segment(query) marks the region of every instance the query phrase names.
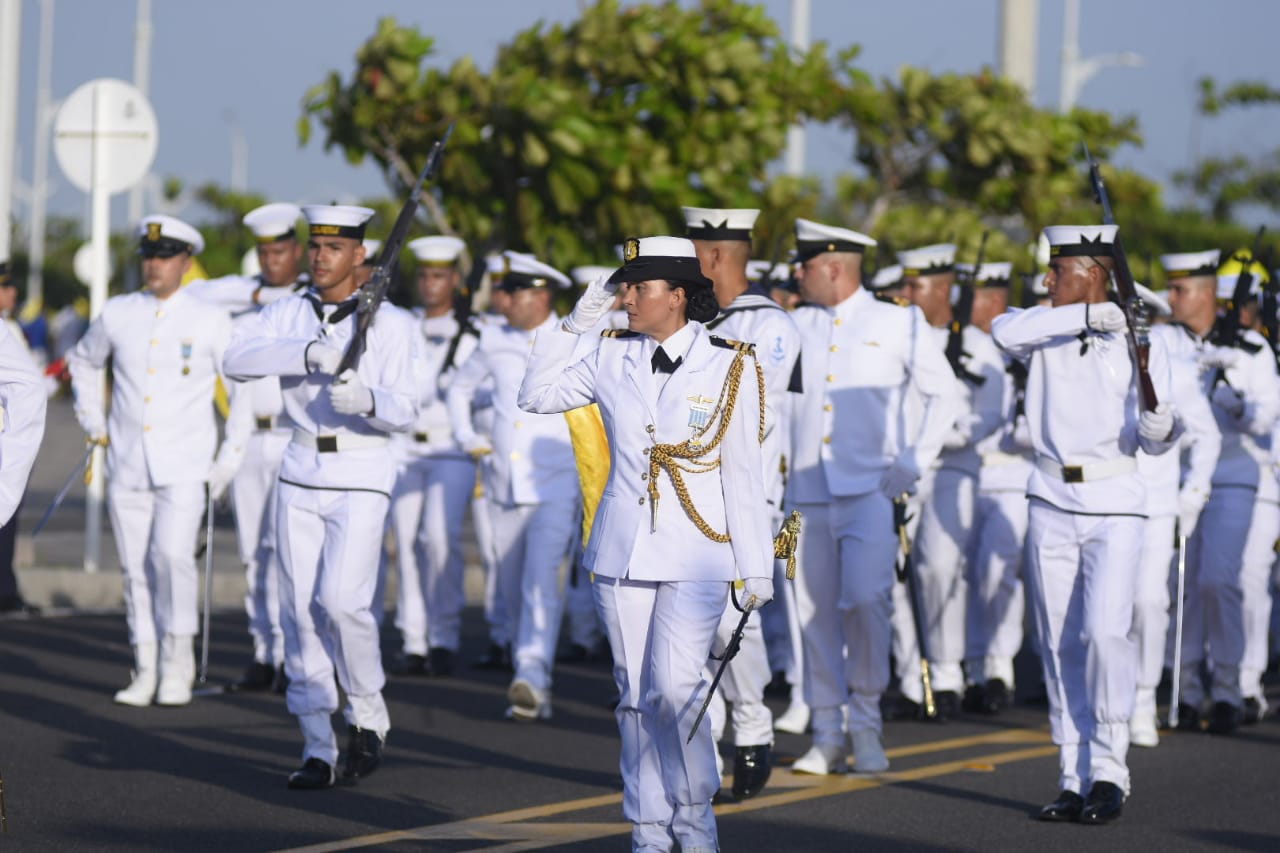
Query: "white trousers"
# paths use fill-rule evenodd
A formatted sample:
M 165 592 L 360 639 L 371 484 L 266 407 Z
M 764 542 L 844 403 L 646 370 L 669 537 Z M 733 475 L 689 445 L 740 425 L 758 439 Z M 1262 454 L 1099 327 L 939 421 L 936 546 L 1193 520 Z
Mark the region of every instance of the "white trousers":
M 1243 572 L 1244 553 L 1252 522 L 1256 492 L 1246 488 L 1214 488 L 1188 545 L 1181 675 L 1182 701 L 1195 708 L 1205 700 L 1200 668 L 1211 657 L 1211 699 L 1241 705 L 1241 666 L 1245 648 Z
M 139 490 L 116 486 L 108 480 L 107 494 L 109 515 L 122 568 L 124 595 L 131 644 L 156 643 L 165 635 L 194 637 L 198 630 L 198 578 L 195 554 L 197 535 L 206 505 L 206 491 L 203 481 Z
M 349 699 L 345 712 L 347 723 L 383 734 L 391 727 L 381 692 L 385 682 L 380 653 L 378 628 L 372 609 L 389 497 L 379 492 L 309 489 L 279 482 L 277 525 L 281 563 L 281 611 L 285 640 L 288 709 L 300 718 L 331 714 L 338 709 L 338 693 L 333 674 Z M 331 730 L 304 725 L 304 758 L 317 757 L 333 765 L 338 754 Z
M 474 488 L 475 464 L 467 459 L 425 456 L 412 459 L 399 473 L 391 498 L 390 525 L 396 544 L 399 579 L 396 625 L 401 632 L 405 654 L 425 655 L 429 648 L 444 648 L 456 652 L 460 647 L 461 617 L 465 601 L 462 532 L 466 509 Z
M 1053 739 L 1060 747 L 1060 789 L 1084 794 L 1094 782 L 1106 781 L 1129 791 L 1129 776 L 1126 760 L 1129 738 L 1128 723 L 1133 709 L 1137 676 L 1137 648 L 1130 635 L 1133 614 L 1136 580 L 1135 568 L 1141 559 L 1144 519 L 1136 516 L 1079 515 L 1063 512 L 1041 501 L 1030 500 L 1026 576 L 1029 599 L 1036 612 Z
M 726 721 L 725 702 L 731 704 L 734 733 L 734 745 L 738 747 L 773 745 L 773 716 L 764 701 L 764 690 L 771 679 L 771 675 L 759 611 L 755 616 L 747 619 L 738 653 L 727 663 L 718 691 L 708 710 L 712 731 L 717 742 L 723 737 Z M 712 651 L 716 655 L 722 655 L 743 615 L 730 602 L 725 608 L 717 629 Z M 713 658 L 708 661 L 706 679 L 710 682 L 721 664 L 720 660 Z
M 239 555 L 246 574 L 247 586 L 245 605 L 255 661 L 274 666 L 283 664 L 284 656 L 283 638 L 279 610 L 279 570 L 276 542 L 274 492 L 282 457 L 291 437 L 288 431 L 260 430 L 252 433 L 247 440 L 244 459 L 230 487 L 235 514 Z
M 1022 569 L 1028 514 L 1027 499 L 1023 491 L 980 491 L 976 496 L 975 535 L 971 543 L 973 557 L 970 563 L 968 615 L 966 626 L 966 677 L 969 683 L 981 684 L 990 679 L 999 679 L 1012 689 L 1014 685 L 1014 659 L 1023 642 L 1024 600 Z
M 728 585 L 722 582 L 645 582 L 596 577 L 593 587 L 596 604 L 609 639 L 614 661 L 614 676 L 620 698 L 615 713 L 621 737 L 621 771 L 624 789 L 623 814 L 633 825 L 633 850 L 669 851 L 677 838 L 684 849 L 700 846 L 718 850 L 715 820 L 710 801 L 720 786 L 711 727 L 702 723 L 691 743 L 685 743 L 710 684 L 706 676 L 706 660 L 725 608 Z
M 889 681 L 891 593 L 894 582 L 894 560 L 898 545 L 890 500 L 877 492 L 853 497 L 836 497 L 827 503 L 798 505 L 805 518 L 799 543 L 796 591 L 804 648 L 804 693 L 806 702 L 815 710 L 815 741 L 829 741 L 844 734 L 818 730 L 817 719 L 838 718 L 837 714 L 818 714 L 819 709 L 831 710 L 848 702 L 848 727 L 852 731 L 881 729 L 879 700 Z
M 537 504 L 505 506 L 493 502 L 489 504 L 497 559 L 496 588 L 506 610 L 504 623 L 514 627 L 513 659 L 517 677 L 528 681 L 541 691 L 549 689 L 562 612 L 560 581 L 561 567 L 576 535 L 580 532 L 579 500 L 576 496 L 566 500 L 547 500 Z
M 916 577 L 919 582 L 920 600 L 929 655 L 933 689 L 940 691 L 962 692 L 964 680 L 961 664 L 965 656 L 965 634 L 968 603 L 968 559 L 973 550 L 971 544 L 975 530 L 975 509 L 976 477 L 964 471 L 944 467 L 937 472 L 932 491 L 924 504 L 914 547 Z
M 575 536 L 571 554 L 571 562 L 564 590 L 564 603 L 566 628 L 570 642 L 591 651 L 595 649 L 604 633 L 597 613 L 590 581 L 590 574 L 582 564 L 583 546 L 580 537 Z
M 1174 535 L 1177 520 L 1174 515 L 1151 516 L 1145 522 L 1142 560 L 1138 565 L 1131 636 L 1138 649 L 1137 703 L 1136 711 L 1144 715 L 1156 714 L 1155 692 L 1161 678 L 1170 623 L 1170 581 L 1176 582 L 1176 546 Z
M 489 500 L 482 491 L 478 464 L 476 482 L 471 505 L 471 514 L 478 552 L 485 579 L 483 609 L 492 644 L 504 646 L 512 642 L 515 626 L 508 626 L 506 616 L 507 608 L 498 579 L 498 564 L 492 517 Z
M 1243 697 L 1263 698 L 1262 677 L 1268 664 L 1268 635 L 1271 618 L 1272 599 L 1270 593 L 1271 568 L 1275 558 L 1275 547 L 1280 531 L 1280 505 L 1266 500 L 1256 500 L 1254 506 L 1252 520 L 1243 555 L 1241 582 L 1243 601 L 1244 650 L 1240 666 L 1241 691 Z

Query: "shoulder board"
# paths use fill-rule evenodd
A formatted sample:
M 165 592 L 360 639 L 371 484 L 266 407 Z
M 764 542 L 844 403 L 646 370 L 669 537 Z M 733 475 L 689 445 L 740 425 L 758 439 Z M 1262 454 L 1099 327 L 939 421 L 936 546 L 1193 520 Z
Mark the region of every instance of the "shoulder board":
M 754 344 L 730 339 L 725 339 L 715 335 L 709 335 L 709 341 L 714 346 L 754 354 Z
M 617 339 L 621 339 L 639 337 L 639 333 L 633 331 L 628 329 L 604 329 L 600 335 L 602 338 Z

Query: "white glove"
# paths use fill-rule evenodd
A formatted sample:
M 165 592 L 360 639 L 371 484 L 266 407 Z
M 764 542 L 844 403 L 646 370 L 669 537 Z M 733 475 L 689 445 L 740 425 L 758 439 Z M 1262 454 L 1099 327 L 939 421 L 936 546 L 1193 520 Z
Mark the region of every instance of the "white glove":
M 463 450 L 476 459 L 492 453 L 492 447 L 488 439 L 481 435 L 475 434 L 459 442 Z
M 1245 405 L 1243 397 L 1231 387 L 1225 384 L 1220 384 L 1214 390 L 1211 397 L 1213 403 L 1223 410 L 1227 415 L 1234 419 L 1238 418 L 1244 413 Z
M 107 447 L 109 443 L 108 437 L 105 429 L 91 431 L 87 438 L 88 445 L 97 445 L 103 447 Z
M 1159 404 L 1154 411 L 1144 411 L 1140 414 L 1138 424 L 1138 432 L 1141 437 L 1153 442 L 1162 442 L 1168 440 L 1172 433 L 1174 425 L 1174 415 L 1166 404 Z
M 603 274 L 590 283 L 578 300 L 569 316 L 563 322 L 563 329 L 574 334 L 581 334 L 590 330 L 608 313 L 614 302 L 618 285 L 608 283 L 609 274 Z
M 1179 506 L 1178 510 L 1179 530 L 1180 535 L 1189 537 L 1194 531 L 1200 514 L 1209 496 L 1200 489 L 1192 487 L 1185 487 L 1180 490 L 1178 498 Z
M 231 466 L 223 463 L 215 463 L 210 470 L 207 481 L 210 499 L 217 504 L 226 494 L 237 470 Z
M 1205 369 L 1229 369 L 1239 363 L 1243 355 L 1240 349 L 1233 347 L 1211 347 L 1198 354 L 1197 361 Z
M 344 355 L 343 351 L 321 341 L 317 341 L 308 345 L 306 352 L 306 366 L 309 372 L 317 372 L 331 375 L 335 373 Z
M 367 415 L 372 413 L 374 408 L 374 400 L 372 392 L 365 386 L 353 369 L 347 369 L 329 387 L 330 402 L 336 412 L 347 415 Z
M 914 494 L 918 480 L 920 475 L 913 462 L 904 454 L 897 458 L 884 473 L 879 484 L 880 492 L 892 500 L 897 499 L 904 494 Z
M 966 414 L 955 422 L 944 438 L 942 447 L 947 450 L 957 450 L 962 449 L 970 444 L 975 417 Z
M 1127 329 L 1127 319 L 1123 310 L 1114 303 L 1109 301 L 1101 303 L 1094 303 L 1086 306 L 1087 328 L 1099 332 L 1118 332 Z
M 744 611 L 750 611 L 760 609 L 772 600 L 774 593 L 773 581 L 769 578 L 761 577 L 750 577 L 745 579 L 742 598 L 740 603 Z

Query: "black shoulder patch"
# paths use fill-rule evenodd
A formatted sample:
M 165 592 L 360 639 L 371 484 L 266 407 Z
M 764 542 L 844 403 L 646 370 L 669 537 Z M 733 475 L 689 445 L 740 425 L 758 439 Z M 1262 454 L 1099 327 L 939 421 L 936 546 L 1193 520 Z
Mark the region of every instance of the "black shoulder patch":
M 754 344 L 730 339 L 725 339 L 715 335 L 709 335 L 711 345 L 741 352 L 746 352 L 754 355 Z
M 601 332 L 601 338 L 614 339 L 623 339 L 639 337 L 639 333 L 626 329 L 606 329 Z

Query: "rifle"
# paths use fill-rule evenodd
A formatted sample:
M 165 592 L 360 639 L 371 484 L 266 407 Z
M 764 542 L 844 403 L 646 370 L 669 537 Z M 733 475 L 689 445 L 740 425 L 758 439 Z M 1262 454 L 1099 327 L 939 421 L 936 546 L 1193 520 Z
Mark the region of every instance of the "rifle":
M 1148 370 L 1150 342 L 1143 304 L 1134 287 L 1134 281 L 1118 230 L 1113 245 L 1113 275 L 1127 323 L 1126 337 L 1135 367 L 1135 378 L 1138 384 L 1140 408 L 1144 411 L 1154 411 L 1159 404 Z M 1088 166 L 1090 179 L 1095 199 L 1103 208 L 1103 223 L 1109 225 L 1116 224 L 1106 189 L 1097 163 L 1092 157 L 1086 144 L 1082 139 L 1082 146 Z
M 434 144 L 426 163 L 383 246 L 369 279 L 361 288 L 357 312 L 357 328 L 335 374 L 339 377 L 348 370 L 356 368 L 366 348 L 368 331 L 379 307 L 386 298 L 402 247 L 419 204 L 421 192 L 427 180 L 433 177 L 438 167 L 444 147 L 450 138 L 453 128 L 452 122 L 442 138 Z
M 1256 235 L 1253 248 L 1249 253 L 1247 258 L 1240 256 L 1235 257 L 1241 264 L 1241 270 L 1231 297 L 1227 303 L 1225 312 L 1214 325 L 1211 340 L 1214 345 L 1224 347 L 1237 347 L 1252 352 L 1257 352 L 1259 348 L 1243 339 L 1244 328 L 1241 322 L 1241 314 L 1248 300 L 1254 277 L 1251 268 L 1254 259 L 1258 257 L 1260 245 L 1264 235 L 1266 226 L 1262 225 Z
M 497 241 L 491 238 L 473 252 L 471 265 L 461 290 L 454 298 L 454 311 L 459 329 L 451 341 L 440 370 L 441 376 L 454 366 L 458 349 L 464 334 L 479 334 L 470 321 L 474 311 L 473 301 L 475 292 L 478 288 L 486 270 L 486 255 L 490 248 L 497 245 Z
M 981 240 L 972 272 L 964 278 L 957 276 L 957 282 L 959 286 L 959 297 L 953 309 L 953 316 L 949 329 L 945 352 L 947 359 L 957 378 L 971 382 L 977 387 L 985 383 L 985 377 L 972 373 L 962 362 L 965 354 L 963 348 L 963 329 L 970 324 L 974 297 L 974 288 L 985 254 L 985 246 L 989 235 L 989 231 L 984 231 Z
M 911 541 L 907 530 L 908 518 L 907 496 L 904 494 L 893 501 L 894 523 L 902 554 L 902 562 L 896 565 L 897 579 L 906 585 L 914 630 L 918 645 L 923 693 L 923 711 L 927 719 L 937 718 L 937 712 L 932 685 L 926 634 L 923 622 L 924 617 L 911 554 Z

